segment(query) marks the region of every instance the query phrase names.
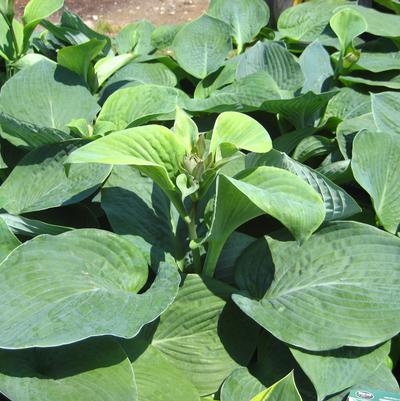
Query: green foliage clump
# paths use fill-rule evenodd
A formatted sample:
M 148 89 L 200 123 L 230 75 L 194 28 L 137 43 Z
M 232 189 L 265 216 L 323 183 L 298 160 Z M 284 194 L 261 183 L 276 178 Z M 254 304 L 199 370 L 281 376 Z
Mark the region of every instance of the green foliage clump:
M 211 0 L 208 12 L 188 24 L 156 27 L 146 20 L 127 25 L 114 39 L 88 28 L 78 16 L 65 11 L 57 25 L 45 19 L 63 7 L 63 0 L 30 0 L 20 21 L 15 18 L 13 0 L 0 0 L 0 341 L 0 392 L 13 401 L 342 401 L 351 389 L 376 388 L 393 392 L 400 390 L 393 372 L 400 355 L 400 114 L 400 12 L 397 0 L 380 0 L 378 8 L 367 8 L 348 0 L 311 0 L 287 9 L 279 17 L 276 31 L 269 26 L 270 12 L 265 0 Z

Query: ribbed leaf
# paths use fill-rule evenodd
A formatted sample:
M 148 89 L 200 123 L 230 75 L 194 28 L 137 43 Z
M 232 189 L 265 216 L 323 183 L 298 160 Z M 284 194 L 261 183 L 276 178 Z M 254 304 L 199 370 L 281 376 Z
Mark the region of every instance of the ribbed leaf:
M 294 242 L 281 242 L 268 240 L 273 263 L 266 262 L 264 268 L 266 274 L 273 272 L 274 279 L 265 294 L 260 300 L 252 299 L 245 295 L 233 295 L 234 300 L 242 310 L 278 338 L 293 345 L 316 351 L 338 348 L 342 346 L 356 346 L 367 347 L 376 345 L 394 336 L 400 329 L 400 323 L 398 317 L 400 306 L 399 298 L 395 296 L 400 289 L 400 239 L 373 227 L 359 223 L 349 222 L 329 224 L 315 234 L 300 247 Z
M 173 48 L 175 56 L 180 66 L 190 74 L 200 79 L 204 78 L 211 73 L 217 70 L 223 63 L 228 54 L 232 50 L 232 45 L 230 36 L 231 32 L 230 26 L 224 22 L 205 14 L 196 20 L 185 25 L 176 35 L 173 44 Z
M 4 260 L 13 250 L 21 244 L 21 243 L 15 236 L 11 231 L 8 226 L 4 219 L 2 219 L 0 214 L 0 262 Z
M 363 388 L 368 389 L 374 388 L 378 388 L 383 391 L 392 392 L 399 392 L 400 390 L 398 382 L 396 378 L 391 371 L 385 364 L 381 364 L 380 367 L 361 381 L 349 389 L 343 391 L 331 397 L 327 398 L 327 401 L 343 401 L 349 394 L 350 390 L 359 390 Z
M 388 71 L 377 74 L 366 74 L 363 76 L 357 76 L 353 75 L 341 76 L 340 80 L 347 85 L 352 84 L 358 84 L 375 87 L 385 87 L 389 89 L 400 90 L 400 75 L 398 71 Z
M 321 117 L 326 106 L 331 98 L 335 95 L 336 91 L 324 92 L 326 93 L 317 94 L 310 92 L 293 98 L 272 100 L 267 100 L 259 107 L 266 112 L 282 114 L 280 115 L 293 124 L 296 129 L 300 129 L 308 126 L 310 127 L 314 127 Z
M 103 86 L 104 83 L 114 74 L 120 69 L 126 65 L 136 57 L 131 54 L 121 54 L 123 55 L 105 57 L 98 60 L 94 66 L 94 71 L 97 81 L 99 87 Z
M 179 215 L 162 190 L 149 178 L 142 175 L 136 168 L 129 166 L 115 166 L 101 193 L 101 204 L 115 233 L 125 236 L 134 242 L 150 260 L 156 261 L 158 252 L 160 260 L 164 258 L 163 254 L 166 252 L 170 254 L 177 260 L 183 260 L 184 254 L 188 251 L 186 242 L 187 232 L 185 224 L 179 224 Z
M 291 7 L 282 13 L 278 21 L 278 28 L 280 33 L 285 37 L 304 42 L 311 42 L 318 38 L 325 29 L 334 13 L 334 11 L 337 7 L 347 3 L 347 0 L 312 0 L 299 5 L 295 7 Z
M 14 145 L 30 149 L 34 149 L 44 145 L 57 143 L 73 138 L 70 134 L 55 128 L 45 127 L 32 123 L 27 122 L 14 117 L 9 114 L 0 111 L 0 124 L 2 128 L 2 132 L 1 133 L 2 137 Z
M 115 40 L 116 49 L 119 54 L 122 54 L 131 52 L 137 55 L 142 55 L 149 54 L 153 49 L 151 41 L 151 37 L 154 27 L 148 20 L 142 20 L 137 22 L 126 25 L 118 34 Z
M 77 203 L 89 196 L 99 188 L 111 171 L 111 167 L 104 165 L 78 165 L 71 168 L 68 176 L 66 175 L 64 163 L 72 152 L 88 142 L 75 140 L 57 144 L 47 145 L 31 152 L 24 157 L 20 161 L 0 187 L 0 207 L 8 212 L 16 215 L 36 211 Z
M 251 401 L 252 398 L 257 395 L 265 389 L 264 385 L 256 378 L 253 376 L 251 374 L 247 368 L 238 368 L 226 379 L 221 389 L 221 401 Z
M 134 354 L 137 354 L 137 349 L 124 342 L 123 344 L 127 353 L 132 359 L 132 367 L 134 371 L 140 401 L 200 401 L 200 396 L 197 389 L 189 379 L 185 372 L 179 369 L 160 352 L 155 346 L 151 345 L 147 346 L 146 350 L 138 357 Z
M 376 213 L 381 223 L 386 230 L 394 234 L 398 233 L 400 229 L 400 183 L 399 179 L 400 159 L 400 138 L 399 134 L 365 132 L 361 132 L 357 136 L 354 141 L 352 165 L 354 176 L 359 184 L 368 192 L 372 199 Z
M 162 126 L 150 125 L 148 126 L 138 127 L 127 130 L 114 133 L 94 141 L 72 153 L 68 158 L 67 163 L 100 163 L 118 165 L 133 165 L 138 167 L 143 172 L 150 177 L 163 189 L 181 213 L 183 210 L 179 194 L 175 186 L 175 179 L 178 175 L 181 164 L 186 151 L 179 139 L 173 132 Z
M 306 93 L 310 91 L 317 93 L 323 92 L 330 85 L 329 78 L 333 77 L 334 74 L 329 54 L 321 44 L 317 42 L 314 42 L 307 46 L 299 59 L 299 63 L 301 67 L 305 79 L 302 90 L 302 93 Z
M 336 135 L 336 140 L 340 151 L 345 159 L 351 159 L 352 155 L 353 147 L 353 142 L 355 137 L 357 133 L 364 130 L 373 131 L 378 131 L 374 119 L 373 114 L 370 112 L 360 116 L 349 119 L 344 121 L 337 126 Z
M 22 19 L 24 24 L 24 48 L 26 48 L 29 42 L 29 39 L 34 30 L 41 20 L 48 17 L 60 9 L 64 4 L 64 0 L 30 0 L 26 6 L 24 10 L 24 14 Z
M 184 93 L 174 88 L 148 84 L 127 88 L 117 91 L 110 96 L 104 104 L 96 122 L 95 129 L 95 133 L 101 135 L 113 131 L 117 131 L 134 126 L 143 124 L 149 121 L 156 120 L 173 120 L 175 116 L 175 108 L 187 97 Z
M 348 193 L 318 172 L 305 165 L 298 162 L 292 159 L 284 153 L 273 150 L 264 155 L 253 155 L 249 156 L 247 166 L 272 166 L 285 169 L 297 175 L 313 187 L 321 196 L 324 202 L 326 211 L 325 221 L 344 219 L 362 211 L 356 202 Z
M 360 57 L 360 58 L 357 62 L 357 69 L 360 69 L 378 73 L 381 72 L 393 70 L 399 70 L 400 60 L 400 51 L 384 52 L 374 52 L 362 51 Z
M 259 42 L 254 46 L 247 50 L 241 57 L 237 68 L 236 77 L 240 79 L 257 72 L 264 71 L 271 75 L 280 89 L 294 91 L 300 88 L 304 82 L 304 77 L 300 65 L 294 56 L 286 49 L 278 43 L 270 41 L 265 42 Z
M 151 338 L 151 344 L 167 362 L 171 364 L 192 382 L 201 395 L 211 394 L 217 391 L 222 381 L 235 369 L 241 364 L 247 364 L 255 350 L 258 328 L 229 301 L 233 289 L 225 284 L 211 279 L 203 279 L 196 275 L 189 275 L 185 279 L 173 304 L 162 316 L 154 334 Z M 142 346 L 136 338 L 123 345 L 130 355 L 138 354 L 138 347 Z M 158 385 L 161 389 L 163 378 L 162 376 Z
M 381 346 L 374 348 L 343 348 L 336 350 L 317 353 L 313 352 L 309 352 L 299 349 L 291 348 L 292 353 L 301 367 L 311 380 L 318 393 L 318 400 L 323 400 L 329 395 L 337 393 L 358 383 L 366 379 L 383 364 L 390 350 L 390 341 Z
M 185 109 L 194 112 L 209 112 L 238 111 L 245 111 L 257 109 L 267 100 L 281 99 L 281 93 L 276 83 L 268 73 L 264 72 L 258 72 L 237 81 L 219 90 L 214 91 L 209 98 L 203 99 L 190 99 L 185 102 Z
M 387 13 L 384 13 L 374 9 L 360 6 L 356 5 L 350 5 L 350 7 L 359 13 L 365 20 L 367 24 L 367 32 L 368 32 L 376 36 L 391 37 L 400 37 L 400 16 Z
M 0 391 L 12 400 L 25 401 L 52 401 L 56 400 L 71 401 L 85 401 L 89 400 L 104 401 L 138 401 L 134 375 L 128 359 L 122 348 L 117 343 L 110 339 L 96 339 L 67 346 L 50 349 L 33 349 L 14 351 L 0 350 Z
M 223 21 L 230 25 L 232 30 L 232 34 L 237 44 L 239 53 L 242 51 L 244 44 L 251 42 L 252 40 L 269 21 L 269 10 L 266 4 L 263 0 L 211 0 L 208 11 L 208 14 Z
M 170 48 L 176 35 L 182 27 L 182 25 L 161 25 L 155 28 L 151 35 L 152 44 L 156 49 L 160 50 L 164 50 Z
M 268 152 L 272 147 L 272 141 L 267 131 L 262 125 L 252 118 L 244 114 L 233 112 L 227 112 L 220 114 L 216 121 L 210 145 L 210 152 L 216 154 L 221 151 L 219 148 L 225 144 L 233 145 L 235 148 L 260 153 Z
M 0 96 L 0 111 L 7 114 L 16 119 L 40 127 L 52 128 L 63 131 L 68 132 L 67 124 L 72 120 L 83 118 L 90 124 L 100 108 L 95 99 L 84 85 L 86 84 L 78 76 L 48 60 L 43 60 L 18 73 L 3 86 Z M 40 130 L 32 134 L 40 135 Z M 14 134 L 6 131 L 5 133 Z
M 89 70 L 91 63 L 99 54 L 105 46 L 107 42 L 96 39 L 93 39 L 83 44 L 72 46 L 67 46 L 59 50 L 57 54 L 57 60 L 58 64 L 66 68 L 80 76 L 89 84 Z
M 348 52 L 353 50 L 353 42 L 355 38 L 359 36 L 367 30 L 367 22 L 363 16 L 354 9 L 348 8 L 343 8 L 336 13 L 330 20 L 330 25 L 332 29 L 338 37 L 340 45 L 341 51 L 343 58 Z
M 272 386 L 253 398 L 251 401 L 279 401 L 283 399 L 286 401 L 303 401 L 298 390 L 295 383 L 293 372 Z
M 232 232 L 242 224 L 260 215 L 269 214 L 278 220 L 289 229 L 295 238 L 300 241 L 307 239 L 319 226 L 323 222 L 325 215 L 325 209 L 321 197 L 307 184 L 301 179 L 285 170 L 273 167 L 261 167 L 245 170 L 234 178 L 222 175 L 218 179 L 213 220 L 208 239 L 209 245 L 205 269 L 208 274 L 212 274 L 219 255 L 224 244 Z M 301 209 L 296 205 L 302 204 Z
M 22 235 L 29 238 L 44 234 L 52 235 L 56 235 L 61 234 L 68 231 L 72 231 L 74 229 L 72 227 L 68 227 L 57 225 L 50 224 L 20 216 L 17 216 L 5 213 L 0 213 L 0 218 L 4 220 L 15 235 Z
M 375 123 L 379 131 L 386 132 L 395 133 L 400 134 L 400 118 L 398 115 L 398 111 L 397 106 L 400 101 L 400 94 L 397 92 L 385 92 L 377 94 L 371 94 L 372 104 L 372 110 Z
M 145 324 L 157 318 L 172 302 L 175 297 L 180 279 L 175 267 L 163 263 L 152 287 L 142 294 L 137 294 L 147 280 L 147 263 L 143 255 L 130 241 L 111 233 L 98 230 L 76 230 L 56 236 L 40 236 L 17 248 L 0 266 L 0 300 L 3 306 L 0 313 L 0 347 L 12 349 L 55 346 L 72 343 L 93 336 L 111 335 L 129 338 L 134 337 Z
M 326 137 L 317 135 L 313 135 L 305 138 L 299 143 L 293 153 L 292 157 L 299 162 L 305 162 L 316 157 L 327 156 L 333 151 L 337 149 L 337 145 L 333 140 Z
M 339 92 L 330 100 L 327 106 L 324 117 L 324 123 L 330 119 L 333 119 L 336 123 L 363 115 L 371 112 L 371 98 L 369 94 L 358 92 L 350 88 L 341 88 Z
M 141 84 L 151 84 L 174 87 L 177 83 L 177 78 L 171 70 L 162 63 L 144 63 L 132 62 L 122 68 L 110 78 L 107 82 L 103 92 L 103 98 L 110 96 L 111 94 L 120 89 Z

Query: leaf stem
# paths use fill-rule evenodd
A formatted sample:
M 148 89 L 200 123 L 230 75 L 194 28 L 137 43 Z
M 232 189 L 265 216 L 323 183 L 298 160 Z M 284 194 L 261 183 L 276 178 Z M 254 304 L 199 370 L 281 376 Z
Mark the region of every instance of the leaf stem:
M 210 242 L 209 240 L 207 254 L 204 266 L 203 273 L 205 276 L 212 277 L 214 276 L 217 265 L 218 260 L 223 248 L 224 242 L 214 241 L 216 240 L 211 240 Z
M 188 223 L 189 236 L 191 241 L 195 241 L 198 239 L 196 221 L 197 203 L 198 202 L 193 200 L 192 203 L 190 214 L 190 219 Z M 201 262 L 200 248 L 196 248 L 192 250 L 193 260 L 194 272 L 200 274 L 202 269 Z

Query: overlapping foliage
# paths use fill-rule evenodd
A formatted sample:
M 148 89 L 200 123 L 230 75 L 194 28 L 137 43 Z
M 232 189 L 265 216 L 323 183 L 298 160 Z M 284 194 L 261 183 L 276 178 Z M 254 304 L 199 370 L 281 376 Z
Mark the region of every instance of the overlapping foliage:
M 312 0 L 285 10 L 274 29 L 269 24 L 269 9 L 263 0 L 211 0 L 208 13 L 185 25 L 155 27 L 146 20 L 128 25 L 113 39 L 93 31 L 77 16 L 65 10 L 58 25 L 44 19 L 63 7 L 62 0 L 30 0 L 21 22 L 14 17 L 13 0 L 0 0 L 0 52 L 2 67 L 0 98 L 1 154 L 0 163 L 0 392 L 13 401 L 303 401 L 342 400 L 351 388 L 366 385 L 392 391 L 400 389 L 393 374 L 400 352 L 400 114 L 400 14 L 398 0 L 379 0 L 374 10 L 346 0 Z

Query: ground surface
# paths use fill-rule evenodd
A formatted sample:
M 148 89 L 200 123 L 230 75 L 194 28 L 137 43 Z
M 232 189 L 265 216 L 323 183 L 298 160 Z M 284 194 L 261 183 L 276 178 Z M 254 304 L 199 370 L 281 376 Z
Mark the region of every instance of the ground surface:
M 114 26 L 122 26 L 130 22 L 142 19 L 147 19 L 156 24 L 181 23 L 189 21 L 198 17 L 205 11 L 208 6 L 208 0 L 65 0 L 65 7 L 81 16 L 84 20 L 89 22 L 93 26 L 101 22 L 110 24 Z M 18 10 L 20 14 L 28 0 L 16 0 Z

